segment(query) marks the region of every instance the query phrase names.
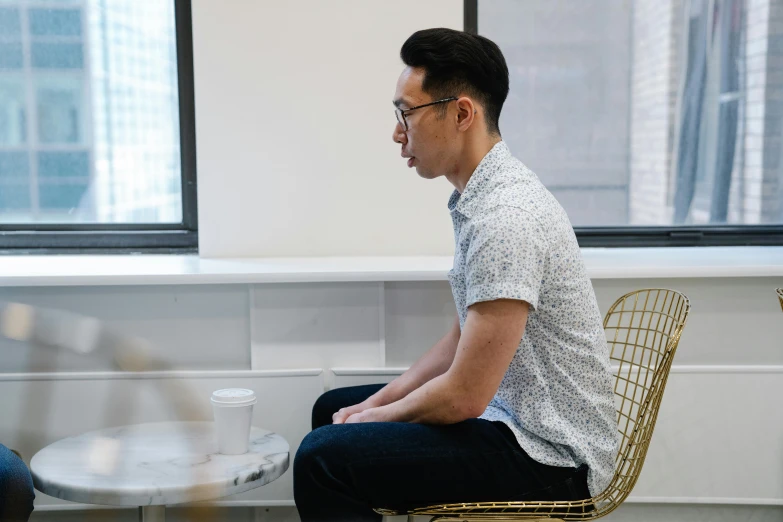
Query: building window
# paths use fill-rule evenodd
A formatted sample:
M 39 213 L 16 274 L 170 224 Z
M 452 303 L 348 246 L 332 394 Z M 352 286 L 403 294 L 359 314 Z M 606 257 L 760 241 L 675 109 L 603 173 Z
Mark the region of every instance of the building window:
M 566 209 L 583 245 L 783 244 L 783 35 L 783 4 L 770 0 L 571 0 L 466 1 L 466 26 L 499 44 L 509 65 L 511 90 L 500 120 L 500 129 L 513 152 L 534 171 Z
M 193 122 L 192 49 L 189 0 L 4 0 L 0 2 L 0 246 L 1 250 L 45 248 L 193 249 L 197 246 L 195 200 L 195 152 Z

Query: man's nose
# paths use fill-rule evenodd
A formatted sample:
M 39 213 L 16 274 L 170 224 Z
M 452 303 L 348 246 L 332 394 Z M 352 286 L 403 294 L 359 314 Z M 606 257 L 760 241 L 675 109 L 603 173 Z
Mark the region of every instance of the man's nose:
M 404 144 L 407 142 L 407 136 L 401 124 L 397 122 L 394 128 L 393 135 L 393 140 L 395 143 Z

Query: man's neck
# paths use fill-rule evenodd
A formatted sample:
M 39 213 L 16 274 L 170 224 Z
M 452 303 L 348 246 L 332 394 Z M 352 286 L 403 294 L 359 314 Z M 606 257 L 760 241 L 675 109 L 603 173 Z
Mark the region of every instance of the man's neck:
M 449 182 L 455 187 L 458 192 L 463 193 L 471 177 L 481 161 L 494 146 L 501 141 L 501 136 L 486 135 L 479 139 L 471 140 L 467 142 L 453 170 L 445 175 Z

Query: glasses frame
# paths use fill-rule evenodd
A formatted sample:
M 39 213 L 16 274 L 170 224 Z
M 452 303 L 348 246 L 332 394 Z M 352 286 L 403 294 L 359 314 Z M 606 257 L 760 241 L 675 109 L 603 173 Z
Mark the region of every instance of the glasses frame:
M 406 117 L 406 113 L 408 113 L 414 110 L 434 105 L 458 100 L 459 98 L 453 96 L 435 101 L 420 105 L 407 109 L 395 108 L 395 115 L 398 122 L 403 128 L 406 133 L 409 129 Z

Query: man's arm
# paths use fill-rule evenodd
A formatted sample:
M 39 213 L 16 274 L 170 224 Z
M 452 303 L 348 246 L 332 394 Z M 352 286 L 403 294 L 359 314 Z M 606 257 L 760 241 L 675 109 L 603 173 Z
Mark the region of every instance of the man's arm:
M 524 333 L 529 307 L 528 302 L 506 299 L 477 303 L 469 307 L 466 321 L 459 340 L 456 355 L 448 371 L 430 380 L 398 401 L 383 406 L 371 408 L 349 416 L 345 423 L 362 422 L 411 422 L 433 424 L 451 424 L 480 416 L 494 396 L 512 360 Z
M 434 345 L 412 366 L 404 373 L 362 403 L 340 410 L 333 415 L 333 423 L 338 424 L 342 423 L 351 415 L 372 408 L 383 406 L 400 400 L 419 387 L 449 370 L 454 359 L 460 337 L 460 326 L 458 316 L 454 321 L 448 332 Z

